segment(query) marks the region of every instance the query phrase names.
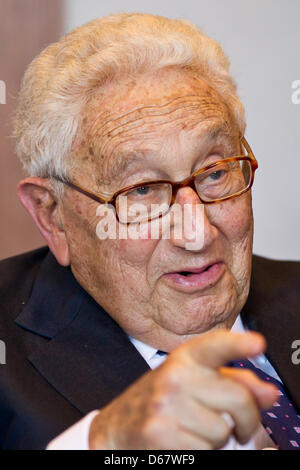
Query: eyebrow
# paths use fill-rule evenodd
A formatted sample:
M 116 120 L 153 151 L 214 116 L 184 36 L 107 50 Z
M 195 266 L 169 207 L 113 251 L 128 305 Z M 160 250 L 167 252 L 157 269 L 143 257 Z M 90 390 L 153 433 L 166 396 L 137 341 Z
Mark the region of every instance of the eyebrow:
M 137 150 L 139 151 L 131 151 L 129 152 L 125 150 L 119 152 L 112 157 L 113 161 L 113 165 L 108 168 L 104 168 L 103 173 L 99 182 L 106 185 L 110 184 L 115 179 L 124 173 L 124 171 L 128 169 L 136 163 L 142 160 L 146 153 L 151 154 L 150 150 L 142 149 Z
M 147 155 L 153 153 L 153 150 L 148 149 L 144 148 L 136 151 L 130 151 L 122 150 L 118 152 L 112 157 L 111 157 L 114 161 L 113 165 L 109 168 L 105 168 L 103 173 L 99 179 L 99 185 L 102 184 L 108 185 L 112 183 L 112 181 L 122 174 L 127 169 L 128 169 Z M 234 133 L 230 128 L 229 123 L 225 121 L 221 123 L 214 123 L 208 128 L 207 133 L 208 140 L 211 141 L 215 140 L 219 138 L 225 138 L 234 137 Z
M 219 123 L 221 122 L 214 123 L 210 126 L 207 132 L 208 136 L 210 140 L 214 140 L 220 137 L 222 138 L 226 137 L 227 138 L 231 137 L 232 138 L 237 137 L 236 133 L 227 121 L 223 121 L 223 122 Z

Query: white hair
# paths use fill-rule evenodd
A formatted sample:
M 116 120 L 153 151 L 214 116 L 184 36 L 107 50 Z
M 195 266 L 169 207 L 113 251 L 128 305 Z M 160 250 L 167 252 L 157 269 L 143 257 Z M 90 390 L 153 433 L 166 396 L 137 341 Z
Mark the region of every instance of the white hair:
M 146 14 L 128 14 L 124 13 L 94 20 L 74 30 L 66 35 L 58 42 L 50 45 L 38 56 L 32 62 L 27 69 L 22 82 L 15 122 L 14 135 L 16 139 L 16 151 L 27 173 L 32 176 L 48 177 L 56 175 L 66 178 L 73 165 L 71 153 L 77 132 L 80 128 L 82 111 L 94 93 L 106 84 L 120 76 L 156 71 L 172 66 L 186 70 L 192 70 L 218 92 L 225 101 L 237 122 L 242 135 L 245 129 L 244 108 L 237 95 L 236 86 L 229 72 L 229 61 L 217 42 L 209 38 L 190 22 L 183 20 L 174 20 Z

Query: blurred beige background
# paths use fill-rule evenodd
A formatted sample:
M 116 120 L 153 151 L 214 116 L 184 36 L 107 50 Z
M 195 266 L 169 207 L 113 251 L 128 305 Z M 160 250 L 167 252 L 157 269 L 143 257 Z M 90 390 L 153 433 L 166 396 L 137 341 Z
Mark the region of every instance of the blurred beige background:
M 6 83 L 6 104 L 0 104 L 0 210 L 1 218 L 0 243 L 0 259 L 29 250 L 44 244 L 43 240 L 31 219 L 20 204 L 17 198 L 15 189 L 22 174 L 21 166 L 14 154 L 13 142 L 10 138 L 12 117 L 15 108 L 16 98 L 20 85 L 20 81 L 26 67 L 33 58 L 49 43 L 55 41 L 60 37 L 62 28 L 62 0 L 0 0 L 0 79 Z
M 0 105 L 0 211 L 2 223 L 0 233 L 0 259 L 45 244 L 33 222 L 19 203 L 14 191 L 21 174 L 20 166 L 14 155 L 12 143 L 9 138 L 11 118 L 21 77 L 27 65 L 38 52 L 49 43 L 58 39 L 60 35 L 94 18 L 122 11 L 131 12 L 138 11 L 191 20 L 208 34 L 219 41 L 231 60 L 233 74 L 238 84 L 239 93 L 245 105 L 248 123 L 246 136 L 259 162 L 253 192 L 255 223 L 254 252 L 271 258 L 300 260 L 300 217 L 299 176 L 300 170 L 299 141 L 300 106 L 292 103 L 292 83 L 300 78 L 300 25 L 300 0 L 165 0 L 106 0 L 0 0 L 0 80 L 5 80 L 7 87 L 7 105 Z

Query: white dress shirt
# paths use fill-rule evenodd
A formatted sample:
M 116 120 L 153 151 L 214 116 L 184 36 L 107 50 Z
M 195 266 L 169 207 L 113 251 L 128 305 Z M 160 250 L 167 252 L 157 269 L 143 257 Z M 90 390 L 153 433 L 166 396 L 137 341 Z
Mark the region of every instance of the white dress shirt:
M 49 443 L 46 449 L 49 450 L 89 450 L 89 432 L 90 426 L 94 418 L 100 411 L 96 410 L 91 412 Z M 225 446 L 220 450 L 259 450 L 267 448 L 275 448 L 274 444 L 261 424 L 260 427 L 247 444 L 242 445 L 237 442 L 234 437 L 230 438 Z M 167 356 L 158 354 L 156 349 L 129 336 L 130 340 L 147 363 L 151 369 L 154 369 L 164 362 Z M 265 356 L 263 354 L 254 358 L 248 358 L 255 366 L 281 382 L 276 372 Z M 245 329 L 242 323 L 240 316 L 238 316 L 231 330 L 233 332 L 245 333 Z M 230 416 L 226 416 L 226 420 L 231 420 Z

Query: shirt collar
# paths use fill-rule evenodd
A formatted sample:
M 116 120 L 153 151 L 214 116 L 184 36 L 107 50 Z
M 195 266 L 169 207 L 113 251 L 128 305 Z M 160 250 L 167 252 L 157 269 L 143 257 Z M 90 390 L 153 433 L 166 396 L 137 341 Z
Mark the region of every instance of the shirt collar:
M 238 316 L 235 321 L 231 329 L 231 332 L 238 333 L 245 333 L 246 330 L 243 324 L 241 319 L 241 315 L 238 315 Z
M 132 343 L 145 360 L 148 363 L 156 354 L 158 350 L 157 349 L 142 342 L 136 339 L 129 336 L 129 338 Z
M 129 336 L 129 338 L 132 343 L 145 360 L 148 364 L 156 354 L 158 350 L 159 349 L 157 349 Z M 240 315 L 238 315 L 231 329 L 232 332 L 239 333 L 244 333 L 245 331 Z

